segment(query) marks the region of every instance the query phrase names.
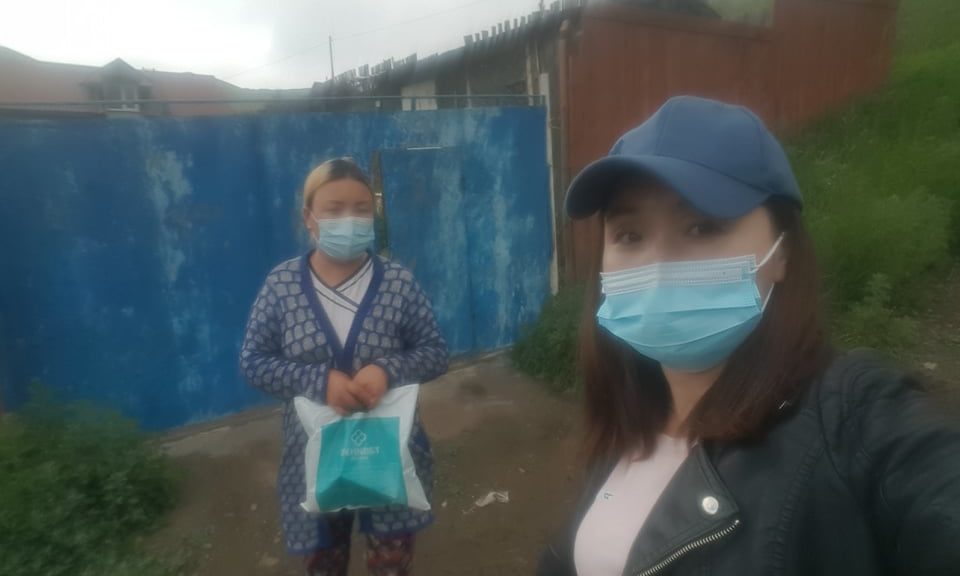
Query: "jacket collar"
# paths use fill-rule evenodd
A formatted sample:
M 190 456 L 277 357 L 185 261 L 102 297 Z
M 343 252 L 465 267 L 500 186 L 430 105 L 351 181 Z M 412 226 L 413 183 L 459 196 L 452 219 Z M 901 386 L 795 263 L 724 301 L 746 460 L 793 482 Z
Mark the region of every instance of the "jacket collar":
M 625 575 L 653 575 L 659 573 L 687 554 L 727 536 L 739 527 L 739 509 L 730 492 L 721 479 L 702 444 L 696 444 L 681 465 L 650 512 L 633 545 L 624 571 Z

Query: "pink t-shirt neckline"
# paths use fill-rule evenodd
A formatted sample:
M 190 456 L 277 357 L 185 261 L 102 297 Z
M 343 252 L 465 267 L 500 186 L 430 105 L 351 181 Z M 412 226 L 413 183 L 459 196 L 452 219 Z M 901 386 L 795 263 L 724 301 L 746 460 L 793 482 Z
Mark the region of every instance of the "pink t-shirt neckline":
M 655 503 L 689 453 L 688 439 L 659 435 L 656 448 L 649 458 L 639 460 L 634 453 L 624 456 L 604 483 L 578 529 L 574 550 L 574 560 L 578 576 L 621 576 L 634 541 Z

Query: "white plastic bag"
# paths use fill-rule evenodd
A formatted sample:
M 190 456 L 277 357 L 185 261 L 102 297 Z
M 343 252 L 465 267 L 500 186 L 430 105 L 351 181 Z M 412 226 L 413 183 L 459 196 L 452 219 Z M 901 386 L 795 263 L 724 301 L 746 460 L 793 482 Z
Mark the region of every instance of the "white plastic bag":
M 324 513 L 347 509 L 377 508 L 389 505 L 400 505 L 422 510 L 431 509 L 408 448 L 418 397 L 419 385 L 411 384 L 388 391 L 374 410 L 342 417 L 331 408 L 301 397 L 294 399 L 295 410 L 308 437 L 305 454 L 306 493 L 302 508 L 311 513 Z

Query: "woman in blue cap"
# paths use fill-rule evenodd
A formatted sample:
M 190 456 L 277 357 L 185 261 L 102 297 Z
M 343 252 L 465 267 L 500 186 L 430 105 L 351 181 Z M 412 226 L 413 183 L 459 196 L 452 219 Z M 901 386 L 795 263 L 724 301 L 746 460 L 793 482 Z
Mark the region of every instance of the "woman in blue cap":
M 600 269 L 590 289 L 581 341 L 581 367 L 585 390 L 587 445 L 590 469 L 586 491 L 569 529 L 543 554 L 540 575 L 609 576 L 787 574 L 797 575 L 960 574 L 960 425 L 941 413 L 913 379 L 866 351 L 835 355 L 825 335 L 813 245 L 801 219 L 802 197 L 784 152 L 756 115 L 744 108 L 693 97 L 677 97 L 616 142 L 608 156 L 583 169 L 569 188 L 565 209 L 573 219 L 599 215 L 604 226 Z
M 347 575 L 354 512 L 311 517 L 299 507 L 305 493 L 304 451 L 307 438 L 293 410 L 293 399 L 300 395 L 328 405 L 345 414 L 374 408 L 389 388 L 431 380 L 447 371 L 448 353 L 429 302 L 409 270 L 371 254 L 374 237 L 374 197 L 365 173 L 350 159 L 334 159 L 311 171 L 304 184 L 302 198 L 303 221 L 317 247 L 306 255 L 280 264 L 269 274 L 253 306 L 240 356 L 241 369 L 251 384 L 284 401 L 283 450 L 278 482 L 281 522 L 289 552 L 306 557 L 307 576 L 343 576 Z M 403 576 L 409 573 L 413 555 L 414 534 L 431 523 L 431 513 L 398 506 L 360 512 L 360 531 L 367 535 L 367 567 L 374 576 Z M 409 445 L 420 479 L 429 495 L 433 471 L 429 440 L 416 418 Z

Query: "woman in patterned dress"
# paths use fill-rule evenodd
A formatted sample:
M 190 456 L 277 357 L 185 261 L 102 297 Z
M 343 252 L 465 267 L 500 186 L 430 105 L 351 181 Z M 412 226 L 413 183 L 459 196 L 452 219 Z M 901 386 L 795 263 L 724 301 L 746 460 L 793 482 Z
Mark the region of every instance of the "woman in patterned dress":
M 346 575 L 354 517 L 359 516 L 359 530 L 366 535 L 368 570 L 373 575 L 409 575 L 415 533 L 432 523 L 433 514 L 400 506 L 311 517 L 299 507 L 305 493 L 304 464 L 305 434 L 293 410 L 292 398 L 301 395 L 327 404 L 343 414 L 375 408 L 386 390 L 412 383 L 422 383 L 442 375 L 447 370 L 448 354 L 429 301 L 409 270 L 373 254 L 374 195 L 363 171 L 348 158 L 328 161 L 310 172 L 304 184 L 302 199 L 303 220 L 316 247 L 304 256 L 279 264 L 268 276 L 253 305 L 240 356 L 241 370 L 252 385 L 284 401 L 282 458 L 278 478 L 281 521 L 289 553 L 304 556 L 308 576 Z M 417 416 L 409 446 L 429 499 L 432 489 L 432 459 L 429 441 Z

